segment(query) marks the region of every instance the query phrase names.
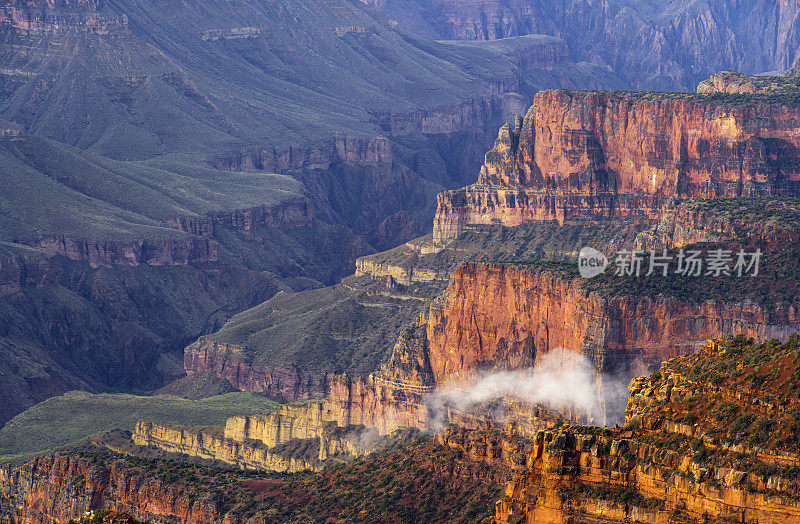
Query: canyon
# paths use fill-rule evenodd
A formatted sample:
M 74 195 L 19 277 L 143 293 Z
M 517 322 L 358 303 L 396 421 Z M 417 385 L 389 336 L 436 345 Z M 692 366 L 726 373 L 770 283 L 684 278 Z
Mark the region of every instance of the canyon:
M 744 12 L 740 5 L 723 0 L 710 0 L 700 5 L 671 0 L 644 2 L 630 0 L 596 3 L 586 0 L 555 1 L 499 0 L 460 1 L 448 0 L 362 0 L 395 21 L 401 29 L 424 37 L 480 41 L 494 41 L 515 35 L 542 34 L 558 36 L 564 40 L 574 60 L 595 63 L 617 73 L 632 90 L 653 89 L 675 91 L 693 90 L 698 83 L 717 71 L 731 69 L 754 74 L 771 71 L 782 71 L 792 67 L 797 57 L 798 29 L 796 15 L 796 2 L 789 0 L 752 2 Z
M 491 45 L 415 41 L 380 15 L 357 3 L 254 5 L 203 2 L 178 8 L 156 3 L 85 1 L 12 2 L 0 8 L 1 47 L 0 164 L 4 173 L 0 191 L 9 197 L 0 202 L 0 319 L 0 366 L 9 378 L 0 390 L 2 422 L 37 402 L 77 387 L 103 392 L 113 383 L 137 393 L 159 387 L 181 374 L 182 349 L 193 340 L 217 331 L 227 319 L 279 293 L 329 286 L 352 272 L 358 256 L 389 248 L 429 231 L 437 192 L 470 183 L 498 125 L 524 110 L 533 91 L 552 86 L 605 88 L 618 85 L 614 76 L 595 66 L 574 64 L 560 38 L 530 35 Z M 139 281 L 153 285 L 143 296 Z M 96 347 L 109 347 L 108 356 L 97 354 Z
M 0 459 L 0 522 L 97 521 L 108 511 L 134 522 L 326 522 L 331 521 L 480 522 L 800 522 L 799 290 L 800 274 L 800 38 L 797 0 L 707 1 L 479 0 L 310 0 L 151 2 L 128 0 L 11 0 L 0 8 L 0 421 L 4 443 L 24 434 L 39 447 L 11 446 Z M 762 256 L 754 274 L 625 275 L 616 256 L 629 250 L 661 252 L 682 262 L 685 250 Z M 582 278 L 574 261 L 587 246 L 614 261 L 606 272 Z M 84 420 L 53 423 L 53 411 L 103 416 L 103 432 Z M 115 418 L 108 407 L 133 402 L 137 411 Z M 610 91 L 617 88 L 693 90 L 697 92 Z
M 501 398 L 495 414 L 430 404 L 437 392 L 465 385 L 484 374 L 533 368 L 537 360 L 562 347 L 589 361 L 600 385 L 655 370 L 665 360 L 692 353 L 712 339 L 736 332 L 760 340 L 786 340 L 800 328 L 793 303 L 764 301 L 759 291 L 729 280 L 711 285 L 701 282 L 677 283 L 670 279 L 627 282 L 609 275 L 590 282 L 578 277 L 573 266 L 546 261 L 572 258 L 581 244 L 574 239 L 579 230 L 586 243 L 613 253 L 613 248 L 660 249 L 691 248 L 706 243 L 747 246 L 756 241 L 778 265 L 768 270 L 767 279 L 785 263 L 785 245 L 797 236 L 797 183 L 792 150 L 793 109 L 768 100 L 755 105 L 725 102 L 702 95 L 546 91 L 538 95 L 526 118 L 502 127 L 494 148 L 487 154 L 476 185 L 440 195 L 434 233 L 391 250 L 358 259 L 356 274 L 318 298 L 281 297 L 237 318 L 219 332 L 186 348 L 184 366 L 188 374 L 212 373 L 241 389 L 264 392 L 288 401 L 324 397 L 325 420 L 339 427 L 365 426 L 385 436 L 404 426 L 428 430 L 450 422 L 474 429 L 498 427 L 530 439 L 562 417 L 575 422 L 621 421 L 622 413 L 610 402 L 597 413 L 547 411 Z M 290 324 L 295 333 L 340 318 L 332 347 L 341 352 L 341 339 L 363 345 L 373 321 L 382 331 L 372 335 L 373 366 L 320 365 L 319 339 L 279 352 L 263 353 L 261 347 L 283 334 L 277 327 L 294 310 L 316 320 Z M 333 298 L 399 312 L 389 317 L 359 311 L 362 326 L 342 329 L 351 319 L 327 309 Z M 634 136 L 652 128 L 665 130 L 658 147 L 633 149 Z M 479 197 L 480 191 L 509 192 L 514 198 Z M 527 206 L 526 191 L 550 204 Z M 746 120 L 756 113 L 767 124 L 756 126 Z M 609 207 L 592 207 L 605 193 Z M 407 328 L 385 330 L 389 319 Z M 167 442 L 156 442 L 161 449 L 181 448 Z M 382 357 L 381 344 L 394 344 Z M 761 154 L 753 152 L 754 143 L 762 144 Z
M 740 336 L 708 342 L 699 352 L 665 361 L 656 372 L 630 383 L 625 427 L 604 428 L 557 423 L 526 438 L 494 429 L 447 428 L 431 441 L 400 450 L 367 457 L 348 466 L 327 469 L 295 479 L 225 468 L 187 462 L 176 455 L 170 470 L 164 457 L 154 458 L 145 446 L 126 447 L 124 454 L 110 453 L 99 438 L 90 446 L 35 459 L 22 466 L 0 468 L 0 499 L 11 519 L 42 518 L 51 522 L 97 509 L 121 511 L 160 522 L 176 517 L 184 522 L 219 521 L 240 522 L 275 511 L 276 499 L 289 505 L 285 511 L 319 511 L 318 517 L 342 509 L 323 494 L 336 485 L 348 491 L 350 501 L 360 507 L 364 493 L 383 498 L 382 483 L 400 474 L 442 477 L 474 486 L 506 486 L 493 509 L 494 522 L 625 522 L 633 519 L 649 523 L 727 519 L 763 522 L 793 522 L 800 519 L 796 470 L 800 457 L 794 426 L 797 419 L 796 381 L 798 336 L 784 343 L 774 340 L 761 344 Z M 298 418 L 292 408 L 286 407 L 271 416 L 233 417 L 223 431 L 233 439 L 261 439 L 267 447 L 291 436 L 318 435 L 320 417 Z M 215 482 L 216 494 L 198 492 L 197 478 Z M 767 376 L 777 370 L 780 378 L 763 388 L 757 376 Z M 143 421 L 136 430 L 141 435 L 163 431 Z M 262 498 L 255 486 L 284 488 Z M 351 485 L 351 474 L 371 482 Z M 300 501 L 293 497 L 302 488 L 308 496 Z

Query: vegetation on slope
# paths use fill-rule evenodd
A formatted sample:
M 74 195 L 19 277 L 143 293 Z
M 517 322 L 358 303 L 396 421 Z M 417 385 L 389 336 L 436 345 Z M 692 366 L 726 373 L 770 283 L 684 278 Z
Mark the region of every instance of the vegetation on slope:
M 207 337 L 212 340 L 238 346 L 244 350 L 240 357 L 270 366 L 289 364 L 308 370 L 360 373 L 370 373 L 376 369 L 404 327 L 419 315 L 425 304 L 419 300 L 407 300 L 351 290 L 341 285 L 295 293 L 282 293 L 259 305 L 232 317 L 219 331 Z
M 775 338 L 760 344 L 739 334 L 723 341 L 715 348 L 706 348 L 695 354 L 669 361 L 662 366 L 662 371 L 650 377 L 650 386 L 657 388 L 666 383 L 667 375 L 678 375 L 687 383 L 684 387 L 704 392 L 693 395 L 686 400 L 650 406 L 646 414 L 657 408 L 659 416 L 695 427 L 695 432 L 711 437 L 714 441 L 731 445 L 743 443 L 751 446 L 800 452 L 800 401 L 797 396 L 800 391 L 800 335 L 794 334 L 783 344 Z
M 800 199 L 792 197 L 764 196 L 760 197 L 725 198 L 719 199 L 690 199 L 685 202 L 687 209 L 691 211 L 711 214 L 715 217 L 739 222 L 748 223 L 759 230 L 789 230 L 800 231 Z
M 705 261 L 699 276 L 676 273 L 679 250 L 668 250 L 667 256 L 672 258 L 667 276 L 657 267 L 652 275 L 647 276 L 650 253 L 640 254 L 641 268 L 639 276 L 623 274 L 617 275 L 617 265 L 612 258 L 605 273 L 590 279 L 579 277 L 577 262 L 545 261 L 514 261 L 513 264 L 523 266 L 533 271 L 547 271 L 569 280 L 578 279 L 583 289 L 609 297 L 629 297 L 670 298 L 697 303 L 713 300 L 725 303 L 736 303 L 751 302 L 768 310 L 781 306 L 797 305 L 800 287 L 800 247 L 791 240 L 793 236 L 782 242 L 779 236 L 778 241 L 768 243 L 758 239 L 739 242 L 705 243 L 686 246 L 683 250 L 685 254 L 692 250 L 702 251 L 701 258 L 705 259 L 711 251 L 722 249 L 731 252 L 730 275 L 708 275 Z M 740 278 L 733 269 L 740 248 L 748 255 L 761 249 L 758 275 L 754 276 L 745 272 Z M 663 252 L 656 252 L 656 256 L 661 256 Z
M 664 91 L 635 91 L 559 90 L 572 96 L 598 95 L 603 99 L 624 103 L 640 103 L 670 101 L 684 101 L 707 105 L 714 105 L 728 108 L 749 107 L 755 107 L 761 105 L 794 106 L 800 105 L 800 91 L 788 90 L 782 90 L 754 93 L 695 93 Z
M 353 522 L 477 522 L 492 514 L 495 501 L 501 492 L 499 481 L 487 480 L 489 466 L 473 462 L 458 451 L 426 441 L 400 450 L 368 457 L 355 463 L 328 468 L 318 473 L 311 472 L 290 474 L 248 471 L 182 462 L 119 455 L 95 448 L 74 452 L 104 467 L 114 467 L 133 475 L 141 475 L 164 482 L 194 498 L 211 498 L 220 513 L 286 523 L 325 522 L 331 519 Z
M 223 425 L 228 418 L 235 415 L 251 415 L 273 410 L 277 403 L 259 394 L 235 392 L 197 400 L 190 400 L 169 395 L 143 396 L 124 394 L 93 394 L 82 391 L 72 391 L 60 396 L 51 398 L 17 415 L 0 430 L 0 460 L 38 453 L 75 442 L 85 437 L 104 431 L 113 429 L 132 430 L 139 419 L 159 420 L 166 423 L 186 425 Z

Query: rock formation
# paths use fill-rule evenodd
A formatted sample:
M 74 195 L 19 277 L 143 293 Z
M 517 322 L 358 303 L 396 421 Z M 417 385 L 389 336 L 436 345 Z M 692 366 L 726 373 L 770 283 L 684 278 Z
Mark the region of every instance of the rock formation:
M 250 416 L 236 416 L 229 418 L 224 426 L 178 426 L 143 420 L 138 422 L 132 436 L 135 445 L 154 447 L 165 451 L 228 463 L 243 468 L 293 472 L 320 469 L 334 463 L 348 462 L 376 451 L 390 449 L 412 442 L 419 434 L 413 430 L 397 428 L 420 427 L 420 423 L 414 424 L 403 421 L 399 424 L 372 424 L 371 428 L 353 421 L 353 416 L 329 400 L 313 400 L 297 404 L 284 404 L 271 412 Z
M 247 357 L 245 348 L 238 346 L 217 342 L 204 337 L 186 347 L 184 351 L 184 368 L 189 374 L 210 372 L 229 381 L 236 389 L 262 393 L 288 401 L 325 396 L 329 390 L 330 374 L 322 370 L 314 372 L 302 370 L 290 365 L 272 366 L 268 368 L 253 366 Z
M 558 271 L 542 270 L 520 264 L 462 264 L 451 277 L 447 301 L 439 307 L 432 307 L 427 326 L 431 367 L 437 382 L 471 373 L 482 368 L 506 369 L 530 366 L 536 357 L 558 347 L 580 352 L 590 358 L 599 372 L 628 372 L 638 366 L 656 366 L 665 359 L 692 352 L 708 340 L 731 333 L 743 333 L 761 340 L 773 337 L 785 339 L 800 328 L 800 321 L 793 309 L 768 311 L 753 303 L 731 304 L 712 300 L 692 302 L 667 296 L 654 297 L 628 295 L 610 296 L 601 291 L 589 291 L 582 286 L 585 280 L 565 275 Z
M 796 469 L 800 463 L 793 426 L 787 422 L 798 415 L 796 399 L 784 387 L 797 378 L 757 388 L 749 394 L 739 387 L 750 382 L 735 377 L 746 373 L 741 362 L 751 355 L 757 356 L 761 365 L 756 367 L 756 374 L 781 369 L 797 369 L 797 336 L 784 345 L 774 342 L 755 346 L 742 336 L 719 343 L 712 342 L 700 353 L 666 362 L 658 372 L 631 382 L 626 428 L 605 429 L 578 427 L 538 433 L 526 470 L 507 485 L 505 496 L 497 503 L 495 523 L 557 523 L 580 519 L 601 522 L 662 522 L 683 519 L 688 522 L 715 521 L 762 522 L 800 522 Z M 709 379 L 709 374 L 718 374 L 719 366 L 729 367 L 727 375 Z
M 66 522 L 106 503 L 114 509 L 129 510 L 134 507 L 139 518 L 170 518 L 184 522 L 209 522 L 219 517 L 219 509 L 211 494 L 189 497 L 184 486 L 165 483 L 144 472 L 99 464 L 90 458 L 61 455 L 52 455 L 35 459 L 19 468 L 12 469 L 6 468 L 0 469 L 0 494 L 5 512 L 15 522 L 15 516 L 25 522 Z
M 796 72 L 790 71 L 783 75 L 766 75 L 760 76 L 748 75 L 732 71 L 723 71 L 714 74 L 706 80 L 702 81 L 697 88 L 697 93 L 708 94 L 715 94 L 768 95 L 779 94 L 786 95 L 786 100 L 791 100 L 791 97 L 796 96 L 800 90 L 800 85 Z
M 597 4 L 583 0 L 546 0 L 535 2 L 527 0 L 487 0 L 475 1 L 441 0 L 362 0 L 367 4 L 385 13 L 407 32 L 437 39 L 496 40 L 518 35 L 556 35 L 565 41 L 572 57 L 602 65 L 620 75 L 627 85 L 635 89 L 692 90 L 700 80 L 723 68 L 733 68 L 753 73 L 784 70 L 791 67 L 797 55 L 798 29 L 795 0 L 778 0 L 767 4 L 755 3 L 743 14 L 741 5 L 723 0 L 708 0 L 699 5 L 682 3 L 662 2 L 644 5 L 633 0 Z
M 213 460 L 235 465 L 242 468 L 263 469 L 278 471 L 301 471 L 309 469 L 319 469 L 320 465 L 316 459 L 317 452 L 307 456 L 293 456 L 289 453 L 282 454 L 256 441 L 242 441 L 226 438 L 222 427 L 196 427 L 169 425 L 151 421 L 142 420 L 137 423 L 133 436 L 134 444 L 157 448 L 168 452 L 185 454 L 190 456 Z
M 758 239 L 763 242 L 778 245 L 793 245 L 798 234 L 795 218 L 800 206 L 800 202 L 796 199 L 762 197 L 757 198 L 722 199 L 716 200 L 692 200 L 680 203 L 673 208 L 665 210 L 659 222 L 651 229 L 642 232 L 634 239 L 633 248 L 643 251 L 680 248 L 693 244 L 721 242 L 733 239 Z
M 672 199 L 699 197 L 735 197 L 780 194 L 796 195 L 800 191 L 796 132 L 798 108 L 772 99 L 729 103 L 703 95 L 591 92 L 549 90 L 538 93 L 524 120 L 517 120 L 515 127 L 504 126 L 486 158 L 476 185 L 439 194 L 434 229 L 434 241 L 442 242 L 457 236 L 467 223 L 516 225 L 531 220 L 590 220 L 631 217 L 657 218 L 661 207 Z

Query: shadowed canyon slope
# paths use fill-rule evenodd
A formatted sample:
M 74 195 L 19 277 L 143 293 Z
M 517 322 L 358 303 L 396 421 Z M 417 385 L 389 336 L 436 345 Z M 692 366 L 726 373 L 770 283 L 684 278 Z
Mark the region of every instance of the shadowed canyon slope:
M 636 89 L 693 90 L 698 83 L 717 71 L 730 69 L 754 74 L 766 71 L 782 71 L 791 67 L 795 61 L 800 37 L 796 0 L 710 0 L 701 2 L 676 0 L 459 0 L 363 0 L 368 4 L 382 11 L 409 32 L 448 39 L 491 40 L 517 35 L 542 34 L 559 36 L 565 41 L 574 60 L 595 63 L 609 68 Z

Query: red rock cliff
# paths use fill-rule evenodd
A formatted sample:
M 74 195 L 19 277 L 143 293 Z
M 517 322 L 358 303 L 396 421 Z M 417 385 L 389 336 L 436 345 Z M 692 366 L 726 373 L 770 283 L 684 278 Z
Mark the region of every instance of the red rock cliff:
M 581 280 L 562 277 L 558 273 L 505 264 L 474 263 L 460 265 L 451 277 L 447 299 L 441 307 L 431 309 L 427 329 L 430 363 L 436 381 L 468 375 L 480 368 L 515 368 L 529 366 L 537 354 L 561 347 L 585 354 L 599 371 L 626 372 L 643 365 L 652 366 L 668 358 L 692 352 L 708 340 L 734 333 L 743 333 L 761 340 L 773 337 L 785 339 L 800 328 L 800 319 L 794 310 L 765 311 L 754 304 L 727 304 L 716 301 L 692 303 L 668 297 L 624 296 L 610 297 L 581 288 Z
M 800 108 L 761 101 L 726 103 L 706 95 L 597 92 L 549 90 L 538 93 L 524 120 L 518 120 L 515 128 L 503 126 L 493 149 L 487 154 L 476 185 L 439 194 L 433 237 L 440 242 L 456 236 L 466 223 L 515 225 L 532 220 L 574 220 L 632 216 L 656 218 L 661 205 L 670 198 L 742 196 L 772 194 L 798 194 L 800 187 L 798 120 Z
M 222 517 L 211 497 L 191 497 L 181 486 L 165 484 L 144 472 L 136 473 L 96 463 L 88 458 L 53 455 L 35 459 L 18 468 L 0 470 L 0 501 L 11 522 L 65 522 L 88 511 L 96 509 L 124 510 L 133 513 L 135 517 L 144 520 L 152 518 L 167 517 L 181 522 L 190 523 L 221 521 Z

